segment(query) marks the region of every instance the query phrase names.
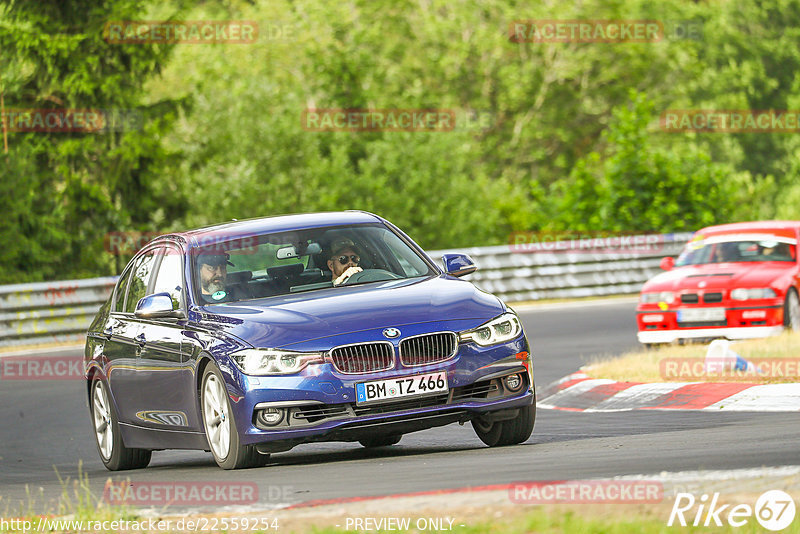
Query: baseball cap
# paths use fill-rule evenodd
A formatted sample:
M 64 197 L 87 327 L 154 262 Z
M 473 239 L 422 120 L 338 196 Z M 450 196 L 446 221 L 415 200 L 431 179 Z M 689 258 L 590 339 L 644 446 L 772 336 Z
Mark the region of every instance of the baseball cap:
M 349 239 L 345 238 L 341 238 L 333 241 L 330 247 L 330 253 L 329 257 L 333 257 L 339 254 L 343 250 L 349 248 L 358 253 L 358 249 L 353 242 Z
M 205 264 L 215 267 L 222 265 L 232 265 L 229 260 L 229 254 L 225 253 L 201 253 L 198 257 L 198 266 Z

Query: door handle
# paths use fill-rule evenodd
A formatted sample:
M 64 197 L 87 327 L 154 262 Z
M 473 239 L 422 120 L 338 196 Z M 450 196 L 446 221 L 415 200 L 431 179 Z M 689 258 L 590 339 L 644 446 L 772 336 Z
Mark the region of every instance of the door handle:
M 141 333 L 136 336 L 135 335 L 134 341 L 140 346 L 144 346 L 146 343 L 146 339 L 143 333 Z

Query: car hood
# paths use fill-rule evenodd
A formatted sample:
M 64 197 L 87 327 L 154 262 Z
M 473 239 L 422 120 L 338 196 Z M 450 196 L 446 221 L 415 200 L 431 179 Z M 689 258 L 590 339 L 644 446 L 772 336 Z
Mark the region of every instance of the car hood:
M 642 291 L 676 291 L 682 289 L 696 289 L 700 288 L 706 291 L 716 289 L 730 289 L 738 287 L 770 287 L 776 279 L 787 274 L 796 264 L 787 262 L 756 262 L 750 263 L 739 262 L 735 263 L 725 263 L 683 266 L 657 275 L 648 281 L 643 287 Z
M 200 308 L 201 323 L 206 327 L 223 330 L 255 346 L 276 348 L 328 337 L 341 339 L 342 334 L 407 325 L 448 321 L 467 322 L 469 328 L 505 312 L 505 307 L 497 297 L 479 290 L 469 282 L 446 276 L 424 279 L 399 280 L 336 288 L 222 305 L 211 305 Z

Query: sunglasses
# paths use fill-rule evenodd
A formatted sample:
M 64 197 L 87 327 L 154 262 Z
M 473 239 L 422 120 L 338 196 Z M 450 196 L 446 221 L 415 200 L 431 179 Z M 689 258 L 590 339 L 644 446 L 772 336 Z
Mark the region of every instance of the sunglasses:
M 360 263 L 360 257 L 356 255 L 342 255 L 337 258 L 341 265 L 347 265 L 352 259 L 352 262 L 357 264 Z

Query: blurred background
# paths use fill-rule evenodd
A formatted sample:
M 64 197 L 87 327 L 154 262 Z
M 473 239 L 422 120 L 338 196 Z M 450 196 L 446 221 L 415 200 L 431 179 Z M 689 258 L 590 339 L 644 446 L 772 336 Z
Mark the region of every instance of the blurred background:
M 322 2 L 299 0 L 140 1 L 136 0 L 0 0 L 0 91 L 5 114 L 14 109 L 101 109 L 136 118 L 118 127 L 89 132 L 4 130 L 0 166 L 0 284 L 117 275 L 134 251 L 109 252 L 109 235 L 176 231 L 227 220 L 309 211 L 363 209 L 385 216 L 428 249 L 506 244 L 514 231 L 655 232 L 691 231 L 708 224 L 767 218 L 800 219 L 800 137 L 795 133 L 667 132 L 658 122 L 664 110 L 800 110 L 800 2 L 591 0 L 570 2 L 379 0 Z M 511 22 L 531 19 L 656 20 L 664 27 L 664 37 L 654 42 L 516 42 L 508 37 Z M 103 33 L 109 21 L 254 21 L 259 29 L 255 42 L 203 44 L 145 42 L 113 43 Z M 316 108 L 453 110 L 456 127 L 447 131 L 311 131 L 303 121 L 303 111 Z

